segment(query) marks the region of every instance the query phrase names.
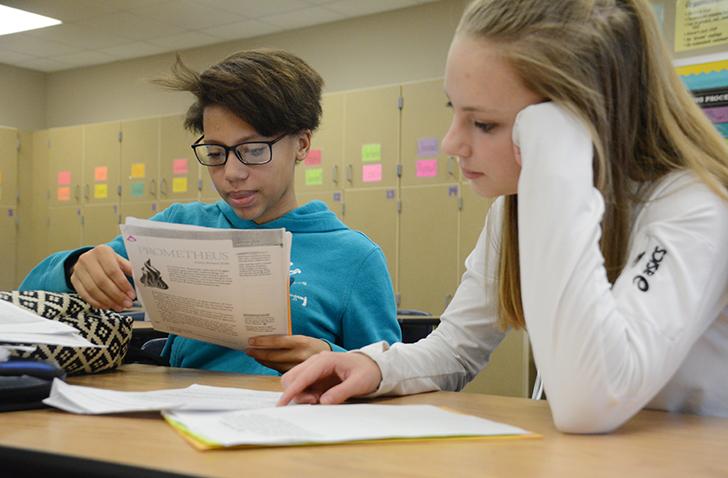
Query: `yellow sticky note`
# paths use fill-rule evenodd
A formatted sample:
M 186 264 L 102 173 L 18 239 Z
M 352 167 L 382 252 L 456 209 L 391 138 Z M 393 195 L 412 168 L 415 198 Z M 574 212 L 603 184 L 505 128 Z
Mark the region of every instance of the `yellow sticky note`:
M 310 168 L 305 170 L 305 184 L 310 186 L 315 185 L 323 185 L 323 168 Z
M 680 0 L 675 2 L 675 51 L 679 52 L 692 49 L 721 46 L 728 44 L 728 5 L 728 0 L 694 1 Z
M 130 175 L 132 179 L 138 179 L 145 178 L 145 163 L 133 163 L 131 166 L 131 173 Z
M 101 184 L 95 184 L 94 187 L 94 198 L 97 199 L 104 199 L 108 197 L 108 185 L 105 183 Z
M 186 177 L 174 177 L 172 183 L 172 189 L 173 193 L 180 193 L 187 192 L 188 188 L 188 182 Z

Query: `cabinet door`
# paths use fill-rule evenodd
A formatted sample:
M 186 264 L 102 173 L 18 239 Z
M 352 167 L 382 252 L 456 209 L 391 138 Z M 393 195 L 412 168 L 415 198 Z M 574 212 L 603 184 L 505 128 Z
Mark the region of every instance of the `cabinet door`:
M 452 118 L 452 111 L 446 107 L 447 98 L 443 91 L 443 80 L 439 79 L 422 82 L 403 84 L 402 89 L 403 104 L 402 115 L 402 137 L 401 142 L 402 186 L 450 183 L 458 181 L 460 176 L 456 159 L 443 153 L 441 149 L 441 143 L 450 125 Z
M 120 174 L 120 122 L 114 122 L 84 125 L 83 198 L 84 205 L 118 204 L 119 200 Z
M 82 244 L 82 208 L 72 207 L 48 207 L 48 225 L 47 230 L 48 244 L 47 242 L 48 249 L 45 255 L 65 250 L 70 250 L 79 248 Z
M 133 217 L 143 219 L 147 219 L 157 213 L 157 202 L 133 202 L 120 205 L 120 223 L 124 224 L 127 217 Z
M 159 167 L 159 144 L 160 122 L 159 118 L 150 118 L 121 122 L 122 138 L 120 160 L 121 204 L 147 203 L 158 199 L 159 183 L 158 171 Z
M 450 300 L 458 284 L 457 267 L 458 201 L 458 184 L 415 187 L 402 187 L 401 192 L 401 208 L 399 266 L 399 291 L 401 299 L 400 308 L 419 309 L 439 316 Z
M 19 280 L 27 274 L 37 262 L 35 258 L 34 239 L 38 236 L 43 236 L 34 224 L 33 217 L 34 200 L 36 195 L 35 189 L 41 189 L 45 192 L 45 182 L 38 181 L 33 173 L 33 134 L 29 132 L 19 132 L 20 145 L 18 152 L 18 194 L 17 213 L 19 219 L 17 225 L 16 256 L 17 260 L 16 269 L 16 278 Z M 0 251 L 0 263 L 6 263 L 2 251 Z M 5 254 L 10 254 L 9 250 Z
M 324 202 L 332 212 L 334 212 L 340 220 L 344 221 L 344 210 L 343 191 L 330 191 L 328 192 L 319 192 L 297 193 L 296 195 L 299 206 L 314 200 L 319 200 Z
M 350 228 L 361 231 L 380 246 L 387 259 L 387 266 L 396 292 L 397 289 L 396 270 L 398 245 L 397 240 L 399 216 L 397 209 L 398 200 L 396 190 L 392 188 L 386 189 L 373 189 L 347 190 L 344 193 L 345 204 L 344 221 Z
M 163 201 L 184 201 L 197 200 L 199 196 L 198 186 L 199 170 L 191 145 L 197 138 L 183 127 L 184 115 L 165 116 L 160 119 L 160 170 L 159 199 Z
M 484 227 L 487 213 L 493 201 L 492 199 L 483 197 L 474 192 L 471 186 L 467 184 L 460 187 L 461 193 L 460 230 L 458 242 L 458 277 L 461 277 L 464 272 L 464 261 L 472 251 Z
M 400 86 L 387 87 L 350 92 L 345 95 L 344 176 L 344 188 L 369 188 L 398 187 L 397 167 L 399 162 L 399 133 L 400 117 L 399 112 Z
M 465 392 L 490 394 L 526 398 L 530 397 L 530 391 L 534 381 L 532 376 L 530 364 L 532 362 L 527 334 L 522 330 L 511 330 L 495 350 L 491 356 L 489 364 L 462 390 Z
M 33 237 L 29 244 L 32 250 L 32 262 L 34 266 L 45 257 L 48 250 L 48 235 L 47 235 L 50 192 L 48 188 L 50 172 L 49 161 L 49 130 L 41 130 L 32 133 L 32 173 L 33 177 L 32 202 L 32 223 Z
M 67 207 L 80 206 L 82 202 L 82 169 L 84 148 L 83 131 L 82 125 L 73 127 L 53 128 L 49 130 L 49 196 L 49 207 Z
M 18 160 L 18 152 L 19 138 L 17 129 L 0 127 L 0 205 L 15 207 L 17 200 Z
M 16 273 L 17 262 L 16 258 L 17 236 L 17 225 L 16 216 L 17 212 L 14 207 L 0 206 L 0 262 L 2 262 L 2 267 L 0 267 L 0 290 L 11 290 L 17 288 Z
M 215 202 L 221 198 L 210 176 L 208 167 L 198 163 L 198 182 L 197 186 L 200 192 L 200 199 L 204 202 Z
M 344 120 L 344 93 L 325 95 L 322 99 L 322 107 L 323 111 L 321 124 L 318 130 L 313 133 L 311 149 L 306 159 L 296 165 L 295 187 L 296 193 L 311 193 L 335 190 L 341 188 L 343 148 Z
M 85 206 L 82 211 L 83 218 L 82 222 L 83 226 L 82 233 L 82 243 L 86 245 L 96 245 L 108 242 L 120 234 L 119 224 L 120 220 L 119 211 L 119 206 L 107 204 Z

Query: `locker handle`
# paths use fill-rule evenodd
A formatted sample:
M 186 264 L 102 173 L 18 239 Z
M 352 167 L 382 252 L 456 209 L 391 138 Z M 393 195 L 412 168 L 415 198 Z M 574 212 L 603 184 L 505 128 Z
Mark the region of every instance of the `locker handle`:
M 75 188 L 75 192 L 74 196 L 76 200 L 76 202 L 80 202 L 81 196 L 81 188 L 80 184 L 76 184 Z
M 447 161 L 447 174 L 450 176 L 454 176 L 455 174 L 457 162 L 456 158 L 453 156 L 448 156 Z
M 88 202 L 90 198 L 90 187 L 88 183 L 84 185 L 84 199 Z
M 156 179 L 151 179 L 150 184 L 150 189 L 149 187 L 150 195 L 154 197 L 155 197 L 157 193 L 157 186 Z
M 352 164 L 348 164 L 347 166 L 346 175 L 346 180 L 350 183 L 354 182 L 353 181 L 353 168 Z
M 160 182 L 160 192 L 162 195 L 166 197 L 168 195 L 166 178 L 163 178 Z
M 338 165 L 334 165 L 332 168 L 332 181 L 334 184 L 338 184 Z

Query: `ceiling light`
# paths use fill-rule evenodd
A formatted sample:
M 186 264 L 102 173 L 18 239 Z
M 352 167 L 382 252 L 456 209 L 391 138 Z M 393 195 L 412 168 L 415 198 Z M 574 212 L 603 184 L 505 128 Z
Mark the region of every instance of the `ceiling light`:
M 56 25 L 63 23 L 56 19 L 14 8 L 3 5 L 0 5 L 0 35 L 4 35 Z

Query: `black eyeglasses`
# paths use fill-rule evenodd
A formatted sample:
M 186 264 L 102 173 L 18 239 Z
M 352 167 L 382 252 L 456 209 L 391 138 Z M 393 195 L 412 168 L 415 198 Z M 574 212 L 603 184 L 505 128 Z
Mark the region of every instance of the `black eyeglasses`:
M 257 141 L 243 142 L 232 146 L 210 143 L 199 143 L 203 140 L 204 134 L 191 145 L 197 159 L 202 165 L 209 166 L 220 166 L 225 165 L 230 151 L 234 152 L 235 156 L 244 164 L 249 165 L 260 165 L 268 163 L 272 160 L 272 146 L 286 136 L 286 133 L 273 140 L 269 141 Z

